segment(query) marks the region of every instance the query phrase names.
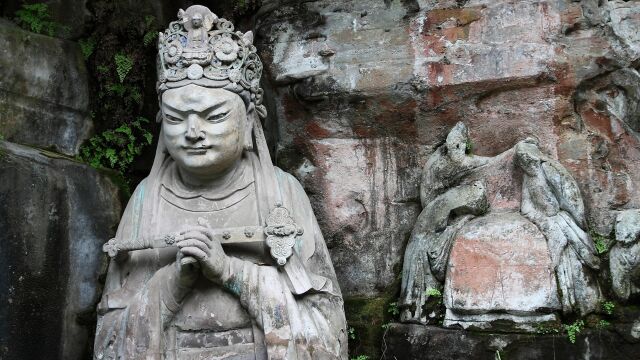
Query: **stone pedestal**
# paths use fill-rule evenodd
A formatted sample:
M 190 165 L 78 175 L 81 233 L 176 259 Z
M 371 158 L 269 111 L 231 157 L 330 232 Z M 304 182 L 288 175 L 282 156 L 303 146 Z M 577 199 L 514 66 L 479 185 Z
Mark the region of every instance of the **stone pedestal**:
M 465 327 L 490 328 L 493 321 L 504 320 L 512 323 L 515 329 L 526 330 L 533 330 L 535 323 L 557 319 L 550 311 L 560 309 L 553 270 L 545 238 L 535 225 L 517 213 L 491 213 L 486 216 L 473 220 L 462 228 L 456 237 L 450 256 L 444 294 L 444 300 L 447 311 L 444 322 L 445 326 L 459 325 Z

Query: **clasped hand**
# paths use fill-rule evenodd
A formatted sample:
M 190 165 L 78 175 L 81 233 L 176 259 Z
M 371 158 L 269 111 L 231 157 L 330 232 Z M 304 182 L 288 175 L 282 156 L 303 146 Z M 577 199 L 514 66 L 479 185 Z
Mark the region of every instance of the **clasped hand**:
M 213 232 L 209 228 L 202 226 L 195 226 L 185 229 L 179 233 L 184 238 L 176 244 L 179 248 L 178 257 L 178 265 L 181 278 L 188 279 L 193 278 L 199 268 L 183 260 L 191 258 L 196 260 L 204 276 L 211 281 L 218 283 L 228 263 L 229 259 L 225 253 L 218 239 L 215 238 Z

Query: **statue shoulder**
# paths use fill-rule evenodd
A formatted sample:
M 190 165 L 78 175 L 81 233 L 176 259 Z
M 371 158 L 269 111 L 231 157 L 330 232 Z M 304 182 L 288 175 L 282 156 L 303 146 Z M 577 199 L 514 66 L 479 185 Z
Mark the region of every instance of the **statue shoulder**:
M 303 196 L 304 198 L 308 198 L 305 191 L 298 179 L 291 174 L 282 170 L 278 167 L 274 166 L 276 177 L 280 186 L 282 190 L 295 196 Z

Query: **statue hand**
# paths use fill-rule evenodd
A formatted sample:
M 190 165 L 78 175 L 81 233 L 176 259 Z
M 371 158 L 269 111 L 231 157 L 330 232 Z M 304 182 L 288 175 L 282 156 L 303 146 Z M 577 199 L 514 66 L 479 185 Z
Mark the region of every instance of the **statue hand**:
M 219 280 L 227 266 L 229 259 L 222 248 L 220 243 L 214 236 L 210 229 L 202 226 L 195 226 L 179 233 L 184 236 L 184 240 L 177 243 L 181 254 L 194 258 L 199 262 L 203 275 L 210 280 L 214 282 L 220 282 Z

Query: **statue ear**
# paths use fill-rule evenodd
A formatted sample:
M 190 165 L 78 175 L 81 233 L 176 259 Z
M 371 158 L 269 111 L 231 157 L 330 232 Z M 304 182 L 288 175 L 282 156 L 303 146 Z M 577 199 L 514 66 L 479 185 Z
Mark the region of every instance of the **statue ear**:
M 242 37 L 245 44 L 245 45 L 249 45 L 253 44 L 253 38 L 254 40 L 253 32 L 251 31 L 247 31 Z

